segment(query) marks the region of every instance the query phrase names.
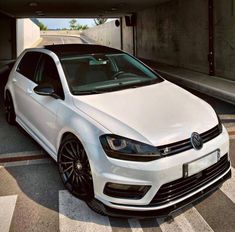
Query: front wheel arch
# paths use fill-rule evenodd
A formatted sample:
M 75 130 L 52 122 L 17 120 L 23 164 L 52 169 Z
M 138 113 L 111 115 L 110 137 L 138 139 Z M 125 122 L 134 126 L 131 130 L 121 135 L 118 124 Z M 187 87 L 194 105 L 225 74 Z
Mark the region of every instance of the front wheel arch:
M 73 134 L 68 132 L 63 135 L 61 139 L 61 143 L 58 152 L 58 157 L 57 161 L 61 178 L 63 182 L 69 191 L 74 195 L 86 201 L 91 200 L 94 196 L 94 190 L 92 172 L 90 166 L 90 162 L 84 147 L 79 139 Z M 82 181 L 82 176 L 88 178 L 87 180 L 90 184 L 88 188 L 90 187 L 90 189 L 86 189 L 84 192 L 82 188 L 82 183 L 78 181 Z M 81 170 L 77 169 L 77 162 L 82 166 Z M 79 189 L 83 191 L 79 193 Z M 70 164 L 64 164 L 68 162 Z M 87 195 L 83 194 L 87 192 Z M 76 146 L 78 148 L 76 151 Z M 87 177 L 90 176 L 90 178 Z M 67 170 L 69 171 L 64 171 Z
M 72 190 L 66 186 L 70 193 L 83 200 L 85 200 L 86 204 L 94 211 L 99 214 L 104 215 L 106 215 L 102 204 L 98 201 L 95 199 L 94 184 L 94 180 L 92 175 L 91 166 L 90 169 L 92 185 L 92 191 L 91 195 L 83 196 L 80 195 L 75 192 L 74 191 L 72 187 Z M 60 148 L 58 154 L 58 160 L 59 172 L 60 170 L 60 158 L 60 154 L 59 154 L 62 144 L 66 141 L 70 139 L 76 139 L 83 148 L 85 152 L 85 149 L 80 140 L 74 134 L 70 132 L 67 132 L 62 135 L 61 140 Z M 90 162 L 88 156 L 86 155 L 89 165 L 90 167 Z M 60 171 L 60 175 L 62 179 L 62 180 L 64 184 L 64 181 L 61 173 Z

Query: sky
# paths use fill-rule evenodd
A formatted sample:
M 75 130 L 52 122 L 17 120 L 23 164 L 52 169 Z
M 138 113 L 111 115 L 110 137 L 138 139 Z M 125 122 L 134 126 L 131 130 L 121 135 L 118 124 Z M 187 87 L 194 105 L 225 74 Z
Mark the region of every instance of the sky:
M 71 19 L 72 18 L 60 19 L 55 19 L 49 18 L 51 19 L 43 18 L 39 18 L 38 20 L 44 24 L 44 25 L 48 27 L 48 29 L 54 29 L 69 28 L 69 22 Z M 78 23 L 78 24 L 83 25 L 88 25 L 90 27 L 95 26 L 94 20 L 92 19 L 82 19 L 78 18 L 80 19 L 76 19 Z

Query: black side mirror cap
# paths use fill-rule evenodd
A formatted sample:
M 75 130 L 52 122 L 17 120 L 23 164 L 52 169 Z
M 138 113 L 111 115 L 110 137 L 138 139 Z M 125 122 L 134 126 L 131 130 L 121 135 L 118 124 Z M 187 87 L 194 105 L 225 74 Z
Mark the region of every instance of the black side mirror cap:
M 55 92 L 54 88 L 51 86 L 41 85 L 39 85 L 35 87 L 34 90 L 35 93 L 42 96 L 50 96 L 56 99 L 60 98 L 59 97 Z

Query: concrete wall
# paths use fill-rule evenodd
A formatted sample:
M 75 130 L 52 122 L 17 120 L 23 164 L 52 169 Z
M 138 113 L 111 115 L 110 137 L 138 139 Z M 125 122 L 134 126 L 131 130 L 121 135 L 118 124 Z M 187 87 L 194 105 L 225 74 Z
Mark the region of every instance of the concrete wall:
M 68 35 L 73 36 L 78 36 L 80 35 L 82 31 L 78 30 L 49 30 L 45 31 L 41 31 L 40 34 L 43 35 L 60 35 L 64 36 Z
M 208 0 L 174 0 L 159 5 L 149 9 L 142 11 L 137 14 L 137 56 L 142 58 L 149 59 L 162 63 L 185 68 L 201 72 L 208 73 L 208 63 L 207 59 L 208 51 L 208 23 L 207 8 Z
M 119 49 L 121 48 L 121 42 L 120 31 L 120 27 L 116 27 L 115 24 L 115 20 L 114 20 L 98 26 L 96 26 L 91 28 L 83 31 L 82 35 L 84 35 L 90 38 L 96 42 L 96 43 L 107 46 L 112 47 Z
M 127 27 L 125 22 L 125 18 L 122 18 L 122 30 L 123 46 L 123 50 L 133 55 L 134 48 L 133 39 L 133 27 Z
M 25 49 L 33 46 L 40 38 L 40 30 L 38 26 L 29 19 L 18 19 L 17 22 L 17 44 L 17 56 L 19 56 L 21 52 Z
M 15 34 L 16 24 L 14 19 L 10 17 L 4 15 L 0 13 L 0 26 L 1 30 L 0 43 L 0 66 L 9 60 L 14 59 L 15 57 L 15 49 L 16 45 Z
M 215 56 L 216 70 L 216 74 L 219 76 L 226 77 L 235 80 L 235 0 L 214 0 L 215 8 Z
M 136 42 L 137 51 L 136 55 L 141 58 L 153 60 L 157 62 L 184 68 L 208 74 L 209 70 L 208 59 L 208 0 L 172 0 L 155 6 L 150 9 L 147 9 L 137 12 L 137 24 L 136 29 L 137 37 Z M 215 40 L 215 74 L 224 78 L 235 80 L 235 0 L 214 0 Z M 132 35 L 131 27 L 125 27 L 125 23 L 123 23 L 123 46 L 124 50 L 130 50 L 132 46 Z

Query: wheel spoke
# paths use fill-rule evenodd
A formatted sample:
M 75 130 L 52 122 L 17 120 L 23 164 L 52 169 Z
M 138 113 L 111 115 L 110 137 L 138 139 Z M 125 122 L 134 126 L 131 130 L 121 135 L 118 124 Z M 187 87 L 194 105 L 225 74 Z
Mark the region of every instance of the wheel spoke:
M 63 169 L 63 173 L 65 173 L 70 169 L 72 168 L 72 172 L 73 170 L 73 165 L 70 165 L 69 167 L 64 170 Z
M 81 159 L 81 153 L 79 144 L 76 144 L 76 153 L 79 159 L 80 157 Z
M 73 154 L 75 158 L 79 158 L 79 157 L 74 146 L 72 142 L 69 143 Z
M 73 164 L 73 162 L 72 161 L 69 161 L 65 162 L 59 162 L 59 164 L 67 165 L 68 164 Z
M 81 187 L 84 191 L 85 188 L 85 183 L 82 179 L 82 176 L 80 176 L 80 179 L 79 177 Z
M 64 154 L 62 154 L 62 157 L 64 157 L 70 160 L 74 161 L 74 159 L 73 158 L 68 156 Z
M 69 179 L 73 172 L 73 168 L 68 175 L 68 179 Z
M 86 181 L 90 181 L 92 179 L 90 174 L 86 173 L 83 174 L 83 175 L 86 180 Z
M 79 180 L 77 175 L 76 178 L 75 178 L 78 185 L 79 185 Z
M 74 155 L 72 151 L 67 147 L 67 145 L 64 146 L 66 147 L 64 147 L 66 151 L 69 155 L 75 159 L 76 159 L 76 155 Z
M 82 181 L 85 185 L 89 183 L 88 182 L 84 175 L 81 175 L 81 179 Z

